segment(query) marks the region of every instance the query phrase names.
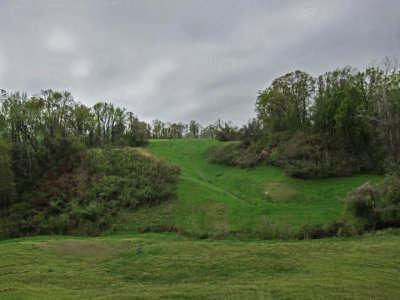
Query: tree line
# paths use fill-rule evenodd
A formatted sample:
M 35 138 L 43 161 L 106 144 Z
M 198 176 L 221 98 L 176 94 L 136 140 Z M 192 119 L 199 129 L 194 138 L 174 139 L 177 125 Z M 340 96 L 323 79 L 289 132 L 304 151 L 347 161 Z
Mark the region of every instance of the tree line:
M 231 148 L 230 157 L 218 157 L 227 151 L 208 151 L 211 161 L 247 167 L 263 163 L 274 164 L 285 168 L 290 175 L 305 178 L 349 175 L 361 172 L 385 172 L 398 166 L 400 157 L 400 75 L 397 58 L 385 58 L 381 64 L 372 65 L 361 71 L 349 66 L 332 70 L 316 78 L 303 71 L 297 70 L 277 78 L 264 90 L 259 92 L 255 106 L 257 117 L 242 128 L 243 134 L 236 137 L 245 142 L 234 146 L 230 145 L 226 147 L 236 147 L 234 152 Z
M 374 158 L 384 164 L 386 168 L 397 165 L 400 157 L 400 75 L 397 59 L 385 58 L 381 65 L 368 67 L 365 71 L 359 71 L 351 67 L 340 68 L 315 78 L 302 71 L 296 71 L 275 79 L 267 89 L 259 93 L 256 105 L 257 114 L 262 130 L 270 136 L 285 133 L 291 136 L 301 132 L 309 137 L 318 135 L 323 137 L 330 147 L 349 155 L 358 156 L 359 163 L 363 163 L 360 154 L 365 154 L 365 159 Z
M 54 168 L 60 160 L 82 148 L 89 147 L 99 147 L 107 144 L 137 146 L 144 143 L 148 133 L 148 125 L 144 122 L 139 121 L 136 116 L 122 108 L 116 107 L 110 103 L 100 102 L 90 108 L 74 100 L 70 92 L 60 92 L 49 90 L 44 90 L 40 94 L 30 97 L 25 93 L 17 92 L 8 94 L 3 90 L 1 94 L 0 134 L 3 143 L 10 143 L 10 153 L 17 191 L 24 189 L 34 183 L 36 178 L 40 178 L 43 173 Z
M 230 121 L 223 121 L 219 119 L 214 123 L 204 126 L 192 119 L 188 124 L 180 123 L 182 122 L 176 123 L 164 122 L 158 119 L 156 119 L 151 122 L 153 124 L 150 138 L 155 139 L 170 139 L 193 138 L 218 139 L 222 141 L 237 140 L 243 133 L 243 129 L 236 126 Z

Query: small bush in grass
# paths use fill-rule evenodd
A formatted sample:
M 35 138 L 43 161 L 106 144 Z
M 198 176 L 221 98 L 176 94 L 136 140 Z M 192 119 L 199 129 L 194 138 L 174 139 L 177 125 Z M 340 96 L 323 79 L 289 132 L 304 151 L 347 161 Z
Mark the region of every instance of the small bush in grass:
M 380 222 L 380 215 L 377 210 L 378 202 L 383 195 L 377 188 L 376 186 L 373 186 L 368 182 L 353 191 L 350 196 L 346 201 L 347 205 L 347 208 L 355 217 L 365 219 L 369 225 L 373 227 Z
M 390 176 L 378 185 L 372 185 L 368 182 L 351 192 L 345 201 L 346 205 L 345 209 L 348 215 L 358 220 L 360 226 L 362 230 L 369 230 L 380 229 L 390 227 L 400 227 L 400 179 L 396 176 Z

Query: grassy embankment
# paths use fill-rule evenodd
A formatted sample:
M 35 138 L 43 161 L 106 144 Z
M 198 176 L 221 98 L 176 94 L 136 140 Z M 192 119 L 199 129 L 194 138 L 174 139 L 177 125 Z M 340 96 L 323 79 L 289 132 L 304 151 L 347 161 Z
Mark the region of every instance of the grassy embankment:
M 326 299 L 400 299 L 400 236 L 398 231 L 388 235 L 386 231 L 376 235 L 368 235 L 356 238 L 330 239 L 290 242 L 260 241 L 198 241 L 188 240 L 181 236 L 162 234 L 147 234 L 90 238 L 50 237 L 24 238 L 0 242 L 0 299 L 82 299 L 86 298 L 109 299 Z
M 318 180 L 303 180 L 290 178 L 279 168 L 268 166 L 263 166 L 251 169 L 243 169 L 212 164 L 205 161 L 204 152 L 206 148 L 220 142 L 213 140 L 185 140 L 152 140 L 146 149 L 155 154 L 170 160 L 180 166 L 182 173 L 178 189 L 178 199 L 166 202 L 159 206 L 149 208 L 145 207 L 124 216 L 120 221 L 125 231 L 160 230 L 173 226 L 199 236 L 226 236 L 233 232 L 244 237 L 279 238 L 288 238 L 293 237 L 300 226 L 304 224 L 320 224 L 327 225 L 339 219 L 343 211 L 343 199 L 347 193 L 367 181 L 379 181 L 382 177 L 370 175 L 360 175 L 344 178 L 337 178 Z M 265 190 L 270 194 L 265 196 Z

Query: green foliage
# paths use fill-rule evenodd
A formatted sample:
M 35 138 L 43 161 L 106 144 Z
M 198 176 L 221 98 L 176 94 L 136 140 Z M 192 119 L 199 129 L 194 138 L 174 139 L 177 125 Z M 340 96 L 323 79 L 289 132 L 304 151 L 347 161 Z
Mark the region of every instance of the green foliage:
M 130 111 L 128 114 L 128 126 L 125 134 L 123 135 L 122 144 L 126 146 L 135 147 L 142 146 L 147 144 L 147 139 L 149 139 L 151 134 L 150 131 L 150 125 L 144 122 L 139 121 L 139 119 L 133 115 Z M 121 130 L 122 135 L 123 130 Z M 122 129 L 122 124 L 121 127 Z
M 382 156 L 382 152 L 377 151 L 373 153 L 367 148 L 356 150 L 356 148 L 348 150 L 342 146 L 346 144 L 342 139 L 327 134 L 317 133 L 312 134 L 301 131 L 293 135 L 278 134 L 265 140 L 258 138 L 250 142 L 247 147 L 245 142 L 223 145 L 213 146 L 206 150 L 206 157 L 209 162 L 219 164 L 230 166 L 238 166 L 242 168 L 246 168 L 253 167 L 264 164 L 268 164 L 284 168 L 288 175 L 294 177 L 307 179 L 346 176 L 359 173 L 378 172 L 382 172 L 383 167 Z
M 0 196 L 2 201 L 6 202 L 10 201 L 13 197 L 14 191 L 14 183 L 13 178 L 14 176 L 11 167 L 11 159 L 10 155 L 11 147 L 11 143 L 0 136 Z
M 296 71 L 285 75 L 274 80 L 271 86 L 264 91 L 259 93 L 256 104 L 256 109 L 258 117 L 263 124 L 266 130 L 275 131 L 296 131 L 310 126 L 309 118 L 310 120 L 309 109 L 311 98 L 315 89 L 315 80 L 308 74 L 302 71 L 296 70 Z
M 115 149 L 89 149 L 81 155 L 80 163 L 73 167 L 64 165 L 50 178 L 42 183 L 39 190 L 34 193 L 30 193 L 22 203 L 30 203 L 26 208 L 18 204 L 14 208 L 21 220 L 20 231 L 26 234 L 44 234 L 65 233 L 97 234 L 111 227 L 114 218 L 123 210 L 132 209 L 145 205 L 155 205 L 174 197 L 180 172 L 179 168 L 172 163 L 153 156 L 141 150 L 130 148 L 120 148 Z
M 39 95 L 28 98 L 27 94 L 18 92 L 9 94 L 1 90 L 0 138 L 0 191 L 1 203 L 6 203 L 9 214 L 20 219 L 20 231 L 24 233 L 41 233 L 68 232 L 83 220 L 89 220 L 87 225 L 81 227 L 93 228 L 92 223 L 98 224 L 97 231 L 101 231 L 117 206 L 111 201 L 107 201 L 102 198 L 110 199 L 119 187 L 125 188 L 126 184 L 120 182 L 118 178 L 97 178 L 101 196 L 90 190 L 83 192 L 80 186 L 78 195 L 75 189 L 77 183 L 88 189 L 91 183 L 80 180 L 85 172 L 72 175 L 82 162 L 80 154 L 87 148 L 98 146 L 107 147 L 125 144 L 131 146 L 143 145 L 148 137 L 149 128 L 146 123 L 139 121 L 132 113 L 126 114 L 125 109 L 118 108 L 109 103 L 98 103 L 91 109 L 75 101 L 69 92 L 58 92 L 44 89 Z M 156 186 L 150 185 L 151 178 L 142 185 L 151 187 L 149 191 L 140 191 L 142 195 L 138 202 L 159 202 L 170 196 L 172 190 L 162 182 L 156 182 Z M 86 192 L 94 194 L 93 199 L 87 201 L 85 209 L 80 206 L 83 197 Z M 124 198 L 131 199 L 131 190 L 123 189 Z M 104 207 L 97 202 L 96 196 L 103 200 Z M 14 206 L 9 206 L 10 198 L 13 198 Z M 5 143 L 6 139 L 11 144 Z M 104 217 L 98 217 L 104 213 Z
M 267 151 L 259 151 L 259 144 L 254 143 L 249 147 L 246 148 L 244 143 L 235 142 L 226 144 L 210 146 L 210 147 L 206 149 L 205 155 L 207 160 L 211 163 L 220 164 L 228 166 L 238 166 L 242 168 L 247 168 L 256 166 L 266 159 L 267 155 Z
M 58 167 L 61 160 L 77 153 L 85 147 L 112 145 L 123 145 L 136 146 L 145 144 L 145 140 L 149 137 L 147 124 L 138 120 L 132 113 L 126 113 L 124 109 L 119 108 L 110 103 L 101 102 L 94 105 L 93 110 L 75 101 L 69 92 L 58 92 L 50 90 L 44 90 L 39 95 L 28 98 L 27 94 L 18 92 L 9 94 L 3 92 L 1 96 L 0 134 L 10 139 L 12 143 L 11 154 L 16 184 L 18 192 L 34 187 L 45 174 Z
M 198 138 L 199 136 L 200 126 L 201 125 L 194 120 L 191 120 L 189 124 L 189 136 L 192 138 Z
M 284 168 L 290 176 L 308 179 L 311 178 L 317 178 L 343 176 L 347 176 L 358 173 L 366 173 L 379 170 L 381 161 L 380 153 L 370 153 L 369 149 L 365 149 L 355 152 L 346 150 L 343 146 L 343 142 L 337 138 L 332 137 L 327 134 L 312 134 L 298 133 L 291 138 L 286 142 L 277 147 L 276 156 L 274 164 Z
M 0 240 L 12 236 L 14 230 L 14 226 L 13 221 L 11 218 L 11 209 L 12 204 L 15 199 L 15 194 L 14 175 L 11 166 L 11 158 L 10 153 L 11 147 L 11 143 L 0 136 Z
M 352 217 L 359 221 L 360 231 L 369 230 L 380 229 L 388 227 L 400 227 L 400 179 L 396 176 L 390 176 L 381 183 L 376 185 L 372 185 L 368 182 L 351 192 L 346 201 L 346 212 Z
M 224 122 L 224 124 L 222 127 L 221 120 L 218 120 L 215 127 L 216 131 L 215 138 L 220 141 L 226 142 L 227 141 L 233 141 L 238 140 L 239 135 L 238 130 L 237 128 L 233 126 L 231 122 Z
M 219 145 L 214 145 L 207 148 L 205 154 L 206 157 L 209 162 L 212 163 L 220 164 L 230 166 L 235 165 L 234 162 L 235 159 L 242 149 L 241 145 L 238 143 L 227 143 L 229 144 Z
M 400 74 L 396 64 L 396 59 L 385 59 L 381 67 L 369 67 L 362 73 L 348 66 L 324 74 L 315 79 L 303 71 L 296 71 L 277 78 L 264 91 L 260 91 L 256 103 L 256 109 L 259 127 L 258 132 L 250 139 L 245 140 L 244 147 L 248 149 L 236 153 L 240 159 L 230 158 L 229 164 L 254 166 L 252 163 L 240 163 L 246 161 L 256 164 L 264 163 L 264 159 L 257 160 L 258 157 L 265 158 L 267 162 L 284 167 L 291 176 L 305 178 L 316 178 L 334 176 L 343 176 L 364 172 L 381 173 L 385 168 L 387 172 L 394 172 L 393 167 L 397 165 L 400 158 Z M 273 158 L 268 158 L 271 153 L 275 153 Z M 227 164 L 225 159 L 219 162 Z M 282 141 L 281 136 L 287 136 Z M 267 152 L 266 156 L 260 153 Z M 257 148 L 259 152 L 253 152 Z

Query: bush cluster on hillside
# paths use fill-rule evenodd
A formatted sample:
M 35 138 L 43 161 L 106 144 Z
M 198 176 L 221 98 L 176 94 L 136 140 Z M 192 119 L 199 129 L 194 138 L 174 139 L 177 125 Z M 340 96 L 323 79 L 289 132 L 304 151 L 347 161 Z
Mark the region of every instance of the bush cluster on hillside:
M 238 166 L 242 168 L 247 168 L 256 166 L 263 162 L 268 157 L 268 153 L 265 151 L 260 151 L 258 145 L 254 144 L 250 147 L 245 147 L 245 145 L 241 143 L 235 142 L 222 145 L 215 145 L 207 148 L 205 154 L 208 161 L 212 163 L 225 165 L 230 166 Z
M 371 153 L 369 149 L 361 149 L 356 151 L 344 148 L 340 140 L 333 138 L 326 134 L 310 134 L 298 133 L 275 149 L 275 156 L 268 161 L 278 166 L 283 167 L 290 176 L 304 179 L 341 176 L 347 176 L 358 173 L 364 173 L 375 172 L 380 173 L 383 171 L 382 152 L 378 152 Z
M 21 221 L 18 232 L 24 234 L 63 234 L 70 233 L 92 235 L 111 228 L 114 217 L 118 215 L 121 210 L 134 209 L 140 206 L 158 204 L 174 196 L 180 173 L 179 167 L 168 161 L 153 156 L 140 149 L 127 148 L 101 149 L 90 149 L 83 153 L 78 164 L 72 168 L 66 159 L 57 171 L 58 174 L 42 182 L 39 189 L 24 195 L 24 199 L 14 205 L 16 213 Z
M 390 227 L 400 227 L 400 179 L 396 176 L 390 176 L 381 183 L 379 184 L 373 185 L 368 182 L 353 191 L 346 200 L 346 212 L 359 221 L 360 230 L 372 230 Z
M 118 149 L 114 147 L 145 145 L 150 135 L 150 125 L 140 121 L 131 113 L 110 103 L 99 102 L 92 107 L 88 107 L 76 101 L 69 92 L 61 92 L 46 90 L 31 97 L 19 92 L 10 94 L 0 89 L 0 238 L 24 234 L 67 233 L 97 233 L 110 226 L 111 218 L 116 215 L 121 208 L 133 208 L 145 204 L 155 204 L 169 198 L 173 195 L 180 169 L 171 163 L 142 154 L 137 150 L 126 148 Z

